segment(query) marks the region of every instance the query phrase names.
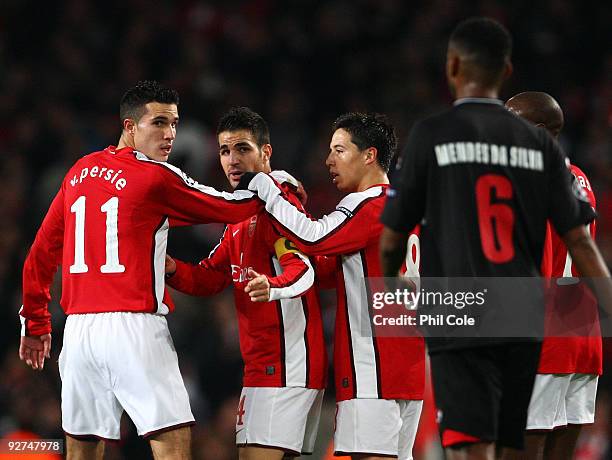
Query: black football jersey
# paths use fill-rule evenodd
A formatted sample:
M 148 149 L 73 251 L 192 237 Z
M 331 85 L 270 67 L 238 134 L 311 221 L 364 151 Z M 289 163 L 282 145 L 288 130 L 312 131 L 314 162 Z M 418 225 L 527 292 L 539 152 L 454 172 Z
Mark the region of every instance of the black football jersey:
M 508 111 L 499 100 L 470 98 L 456 101 L 451 109 L 416 123 L 413 127 L 388 193 L 388 200 L 381 218 L 384 224 L 395 231 L 409 231 L 421 222 L 421 275 L 425 277 L 524 277 L 539 276 L 547 223 L 549 218 L 560 235 L 575 227 L 589 222 L 596 216 L 580 187 L 573 186 L 567 160 L 559 145 L 545 130 L 536 127 Z
M 506 110 L 501 101 L 493 99 L 461 99 L 450 110 L 416 123 L 411 132 L 391 188 L 382 219 L 385 225 L 397 231 L 409 231 L 422 221 L 421 247 L 422 251 L 421 276 L 468 276 L 523 277 L 539 275 L 547 219 L 551 220 L 560 236 L 576 226 L 590 222 L 595 216 L 586 196 L 578 187 L 573 186 L 565 155 L 556 142 L 545 130 L 537 128 Z

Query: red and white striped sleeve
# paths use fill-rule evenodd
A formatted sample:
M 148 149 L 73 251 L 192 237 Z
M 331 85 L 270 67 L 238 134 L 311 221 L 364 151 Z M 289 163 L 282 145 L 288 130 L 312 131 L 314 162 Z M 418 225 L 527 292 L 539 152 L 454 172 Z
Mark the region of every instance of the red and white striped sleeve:
M 200 184 L 178 168 L 168 163 L 155 161 L 148 158 L 140 152 L 135 152 L 136 158 L 141 161 L 156 165 L 161 169 L 162 173 L 154 183 L 152 199 L 161 206 L 161 212 L 168 216 L 171 225 L 189 225 L 218 222 L 231 224 L 241 222 L 261 210 L 262 204 L 251 191 L 239 190 L 232 193 L 218 191 L 211 187 Z
M 385 190 L 383 186 L 376 186 L 361 192 L 349 194 L 339 203 L 334 211 L 318 220 L 310 217 L 291 203 L 284 194 L 282 190 L 272 178 L 263 173 L 259 173 L 249 183 L 249 189 L 257 192 L 258 196 L 265 201 L 265 209 L 270 214 L 277 225 L 278 230 L 293 242 L 303 252 L 308 255 L 336 255 L 354 252 L 364 247 L 371 239 L 379 236 L 381 225 L 378 218 L 381 211 Z
M 62 184 L 51 205 L 38 231 L 25 261 L 23 271 L 23 304 L 19 312 L 21 324 L 21 336 L 39 336 L 51 332 L 51 316 L 48 310 L 48 304 L 51 298 L 50 287 L 55 273 L 62 259 L 64 228 L 64 184 Z
M 308 258 L 298 250 L 296 246 L 289 240 L 281 236 L 274 244 L 276 255 L 283 272 L 275 277 L 270 277 L 268 280 L 270 284 L 270 301 L 297 297 L 305 293 L 313 285 L 315 276 L 314 270 Z

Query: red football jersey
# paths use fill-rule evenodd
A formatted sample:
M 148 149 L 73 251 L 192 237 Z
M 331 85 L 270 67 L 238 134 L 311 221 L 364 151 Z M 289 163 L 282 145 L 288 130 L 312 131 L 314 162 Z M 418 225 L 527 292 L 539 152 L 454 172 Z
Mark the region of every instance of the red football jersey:
M 296 246 L 307 255 L 322 256 L 337 256 L 336 286 L 337 292 L 337 307 L 334 342 L 334 359 L 336 394 L 338 401 L 357 398 L 405 399 L 423 399 L 425 341 L 420 337 L 384 337 L 373 334 L 370 318 L 372 287 L 367 277 L 383 277 L 379 259 L 379 240 L 383 227 L 379 220 L 386 198 L 386 185 L 376 185 L 364 191 L 347 195 L 337 206 L 335 211 L 318 220 L 312 219 L 287 201 L 277 184 L 268 175 L 258 174 L 249 185 L 250 190 L 257 190 L 260 197 L 266 201 L 266 209 L 273 217 L 280 232 L 295 242 Z
M 546 337 L 543 343 L 542 352 L 538 372 L 542 374 L 549 374 L 580 373 L 601 375 L 603 358 L 601 337 L 597 333 L 590 337 L 581 332 L 580 336 L 572 337 Z M 555 298 L 562 301 L 547 306 L 547 322 L 546 333 L 553 335 L 559 321 L 564 320 L 552 315 L 552 309 L 557 315 L 562 314 L 563 304 L 573 303 L 569 306 L 578 315 L 580 324 L 592 324 L 597 331 L 599 327 L 597 299 L 586 289 L 577 292 L 575 287 L 555 286 Z M 563 241 L 549 223 L 543 266 L 550 271 L 543 274 L 556 278 L 579 276 L 572 264 L 572 260 Z M 593 208 L 596 208 L 596 200 L 589 181 L 586 176 L 578 167 L 571 165 L 571 171 L 580 185 L 586 193 Z M 595 239 L 595 221 L 589 225 L 591 237 Z
M 111 146 L 104 150 L 87 155 L 77 161 L 67 174 L 43 221 L 25 262 L 23 273 L 23 306 L 20 311 L 23 335 L 41 335 L 51 331 L 50 316 L 47 307 L 50 298 L 49 287 L 58 265 L 62 263 L 62 297 L 60 302 L 66 314 L 126 311 L 165 314 L 174 307 L 165 295 L 164 268 L 168 228 L 173 225 L 219 222 L 239 222 L 261 209 L 261 202 L 250 192 L 225 193 L 199 184 L 173 165 L 151 160 L 143 154 L 130 148 L 117 149 Z
M 314 270 L 306 257 L 291 250 L 287 251 L 287 240 L 274 229 L 268 214 L 263 211 L 237 224 L 227 226 L 219 244 L 214 248 L 208 258 L 195 265 L 177 261 L 177 272 L 166 281 L 171 287 L 191 295 L 210 295 L 220 292 L 232 282 L 239 326 L 240 346 L 245 367 L 243 385 L 249 387 L 301 387 L 321 389 L 326 387 L 327 360 L 318 294 L 313 284 Z M 252 302 L 244 290 L 249 280 L 247 276 L 249 268 L 268 276 L 271 287 L 271 301 L 263 303 Z M 301 208 L 301 204 L 294 195 L 288 194 L 293 203 Z

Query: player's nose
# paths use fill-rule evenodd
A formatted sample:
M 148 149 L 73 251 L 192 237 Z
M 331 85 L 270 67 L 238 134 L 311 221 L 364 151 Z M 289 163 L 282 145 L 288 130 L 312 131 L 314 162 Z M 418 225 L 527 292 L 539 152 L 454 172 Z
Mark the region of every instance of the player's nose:
M 237 165 L 239 162 L 239 155 L 232 151 L 230 151 L 229 156 L 229 163 L 233 165 Z
M 174 140 L 176 137 L 176 129 L 172 127 L 170 127 L 164 131 L 164 139 L 170 140 Z

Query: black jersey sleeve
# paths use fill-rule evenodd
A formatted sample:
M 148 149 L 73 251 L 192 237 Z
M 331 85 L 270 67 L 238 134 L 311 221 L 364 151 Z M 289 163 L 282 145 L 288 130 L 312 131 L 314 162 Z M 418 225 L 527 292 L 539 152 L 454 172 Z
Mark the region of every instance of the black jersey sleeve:
M 387 201 L 380 220 L 384 225 L 396 231 L 410 231 L 420 222 L 424 215 L 427 189 L 428 163 L 433 147 L 430 142 L 430 138 L 422 122 L 417 122 L 412 128 L 405 148 L 398 162 L 397 168 L 390 187 L 387 192 Z
M 567 159 L 556 142 L 551 139 L 548 142 L 548 147 L 551 154 L 548 178 L 549 193 L 548 198 L 548 208 L 549 218 L 552 222 L 558 234 L 562 236 L 573 228 L 590 223 L 597 215 L 590 203 L 587 195 L 578 182 L 574 180 L 572 175 L 567 165 Z

